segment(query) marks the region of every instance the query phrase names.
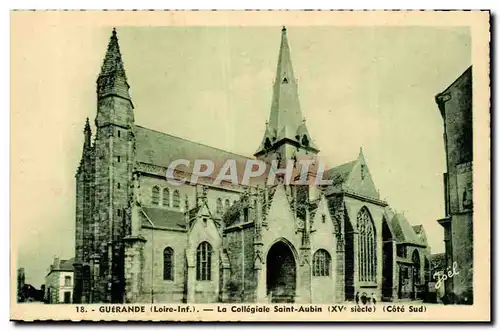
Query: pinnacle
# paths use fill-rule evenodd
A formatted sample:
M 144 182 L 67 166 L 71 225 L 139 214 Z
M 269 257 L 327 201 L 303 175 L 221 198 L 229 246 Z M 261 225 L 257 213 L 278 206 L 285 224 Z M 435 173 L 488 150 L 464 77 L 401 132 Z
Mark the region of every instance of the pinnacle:
M 90 147 L 91 143 L 91 137 L 92 133 L 91 132 L 91 128 L 89 123 L 89 119 L 87 116 L 83 134 L 84 132 L 84 151 L 86 147 Z
M 85 128 L 84 130 L 86 131 L 90 131 L 90 129 L 89 118 L 87 117 L 86 119 Z

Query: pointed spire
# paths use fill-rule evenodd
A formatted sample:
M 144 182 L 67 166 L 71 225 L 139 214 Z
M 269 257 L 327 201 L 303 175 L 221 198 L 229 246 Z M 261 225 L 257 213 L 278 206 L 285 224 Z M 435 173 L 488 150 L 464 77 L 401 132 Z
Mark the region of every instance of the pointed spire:
M 287 37 L 287 31 L 285 27 L 282 28 L 281 38 L 275 82 L 273 100 L 273 107 L 271 110 L 270 125 L 278 127 L 284 124 L 291 124 L 298 125 L 302 118 L 298 97 L 298 92 L 291 59 L 290 49 Z M 287 105 L 291 109 L 284 109 Z
M 264 150 L 264 143 L 268 138 L 274 144 L 284 139 L 294 141 L 296 145 L 302 145 L 303 140 L 306 144 L 302 147 L 317 150 L 315 146 L 311 145 L 312 141 L 305 125 L 299 102 L 297 82 L 295 77 L 291 59 L 291 54 L 287 36 L 287 30 L 284 25 L 281 30 L 281 40 L 278 58 L 278 62 L 274 84 L 272 101 L 269 122 L 266 128 L 265 134 L 260 147 L 256 154 L 261 154 Z
M 361 145 L 360 148 L 358 156 L 358 160 L 360 160 L 364 161 L 365 159 L 363 148 Z
M 92 137 L 91 128 L 89 123 L 89 119 L 87 116 L 84 130 L 84 148 L 87 147 L 87 148 L 91 146 L 91 135 Z
M 109 41 L 107 50 L 97 82 L 97 88 L 98 98 L 101 98 L 111 94 L 119 96 L 129 100 L 131 99 L 128 92 L 129 88 L 120 50 L 118 40 L 116 29 L 114 27 Z

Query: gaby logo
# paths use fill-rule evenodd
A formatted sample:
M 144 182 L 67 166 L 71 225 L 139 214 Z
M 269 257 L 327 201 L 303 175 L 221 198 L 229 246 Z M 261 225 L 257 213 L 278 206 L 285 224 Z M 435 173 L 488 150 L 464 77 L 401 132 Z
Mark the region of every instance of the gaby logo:
M 292 159 L 286 160 L 285 168 L 280 168 L 280 160 L 273 160 L 268 163 L 261 160 L 246 160 L 245 162 L 229 159 L 222 162 L 217 162 L 207 159 L 197 159 L 192 162 L 186 159 L 178 159 L 170 163 L 166 176 L 169 182 L 174 185 L 181 185 L 187 182 L 193 184 L 198 183 L 199 179 L 211 180 L 213 185 L 219 186 L 223 182 L 229 182 L 235 185 L 248 185 L 252 184 L 273 185 L 278 182 L 282 182 L 286 185 L 328 185 L 332 183 L 332 180 L 323 179 L 325 168 L 325 163 L 314 159 Z M 190 176 L 176 176 L 177 171 L 181 171 L 186 174 L 190 174 Z

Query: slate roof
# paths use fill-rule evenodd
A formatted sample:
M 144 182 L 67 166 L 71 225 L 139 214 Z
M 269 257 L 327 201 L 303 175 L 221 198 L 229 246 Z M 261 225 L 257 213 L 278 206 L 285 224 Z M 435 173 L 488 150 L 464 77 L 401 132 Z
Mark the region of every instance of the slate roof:
M 151 226 L 151 221 L 154 226 L 161 227 L 176 229 L 180 229 L 181 230 L 185 229 L 185 222 L 184 213 L 180 211 L 172 210 L 163 208 L 149 207 L 142 207 L 143 212 L 147 215 L 147 217 L 141 213 L 142 220 L 142 224 L 147 226 Z
M 386 223 L 389 229 L 392 236 L 395 237 L 395 233 L 393 223 L 392 221 L 395 215 L 395 214 L 392 209 L 389 208 L 391 207 L 386 207 L 385 212 L 385 218 L 387 221 Z M 396 239 L 398 238 L 393 238 Z
M 62 271 L 73 272 L 74 270 L 73 264 L 74 262 L 74 258 L 70 258 L 72 259 L 64 260 L 60 260 L 59 265 L 57 267 L 53 264 L 50 265 L 50 270 L 49 268 L 48 274 L 53 273 L 51 272 Z
M 74 258 L 72 258 L 68 260 L 62 260 L 61 259 L 60 266 L 57 270 L 62 271 L 73 271 L 74 269 L 73 265 L 74 261 Z
M 358 160 L 354 160 L 349 162 L 348 162 L 325 171 L 324 176 L 325 179 L 330 179 L 333 181 L 332 184 L 333 187 L 340 187 L 347 179 L 357 161 Z
M 391 224 L 392 222 L 392 229 L 396 240 L 401 243 L 405 243 L 421 245 L 425 245 L 420 239 L 417 235 L 412 227 L 407 220 L 404 215 L 400 213 L 396 213 L 392 219 Z
M 192 162 L 196 159 L 208 159 L 213 161 L 216 165 L 215 171 L 229 159 L 236 160 L 238 173 L 242 173 L 247 160 L 251 158 L 206 145 L 150 129 L 141 126 L 135 125 L 134 130 L 136 141 L 136 161 L 164 167 L 168 167 L 173 160 L 182 159 L 186 159 Z M 186 171 L 182 165 L 176 168 L 177 169 Z

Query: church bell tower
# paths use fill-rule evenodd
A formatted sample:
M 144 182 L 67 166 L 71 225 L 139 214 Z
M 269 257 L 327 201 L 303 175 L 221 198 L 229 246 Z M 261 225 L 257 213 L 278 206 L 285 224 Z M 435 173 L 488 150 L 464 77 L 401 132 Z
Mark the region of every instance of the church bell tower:
M 118 41 L 117 32 L 113 29 L 97 82 L 97 113 L 95 121 L 96 128 L 95 151 L 95 174 L 96 180 L 94 216 L 95 221 L 98 225 L 98 242 L 96 249 L 98 253 L 99 276 L 95 283 L 96 292 L 94 296 L 96 302 L 123 303 L 124 283 L 124 250 L 123 239 L 131 221 L 129 206 L 132 194 L 132 175 L 134 156 L 134 107 L 129 92 L 129 88 Z
M 294 74 L 291 58 L 290 49 L 288 42 L 286 28 L 283 26 L 281 33 L 281 41 L 278 60 L 276 76 L 273 88 L 273 94 L 269 121 L 267 121 L 264 136 L 258 149 L 254 156 L 259 159 L 268 162 L 272 160 L 277 159 L 280 165 L 284 165 L 285 160 L 314 157 L 319 151 L 313 142 L 307 129 L 305 119 L 302 115 L 299 101 L 297 81 Z

